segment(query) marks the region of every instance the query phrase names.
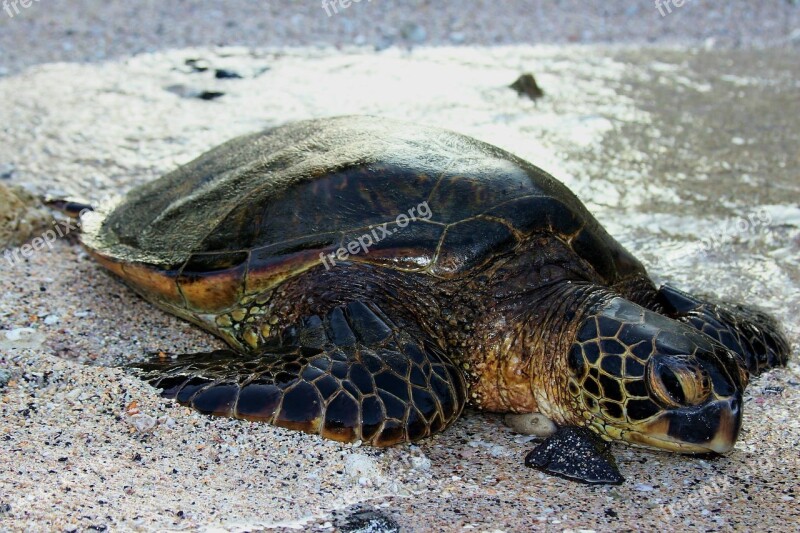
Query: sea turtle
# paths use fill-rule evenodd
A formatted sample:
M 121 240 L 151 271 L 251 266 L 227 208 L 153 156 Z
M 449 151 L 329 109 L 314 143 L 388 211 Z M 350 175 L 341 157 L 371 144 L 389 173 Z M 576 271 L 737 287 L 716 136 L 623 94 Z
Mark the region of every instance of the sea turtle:
M 204 413 L 270 423 L 339 440 L 382 446 L 414 441 L 440 432 L 454 422 L 466 405 L 492 412 L 541 413 L 560 427 L 527 462 L 556 474 L 591 482 L 622 481 L 602 442 L 615 440 L 684 453 L 727 452 L 741 429 L 742 393 L 750 375 L 786 362 L 790 347 L 773 318 L 751 308 L 708 301 L 652 283 L 641 263 L 614 240 L 565 186 L 535 166 L 494 146 L 448 131 L 365 115 L 302 121 L 233 139 L 157 180 L 132 190 L 125 198 L 84 216 L 82 241 L 92 256 L 152 303 L 223 338 L 231 349 L 159 359 L 138 365 L 143 376 L 167 396 Z

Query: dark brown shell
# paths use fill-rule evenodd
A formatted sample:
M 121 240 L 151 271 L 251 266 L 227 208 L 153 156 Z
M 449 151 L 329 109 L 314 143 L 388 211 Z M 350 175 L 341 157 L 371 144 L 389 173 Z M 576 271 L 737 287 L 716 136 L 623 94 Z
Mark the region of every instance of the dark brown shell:
M 85 222 L 83 241 L 93 255 L 148 296 L 158 301 L 210 312 L 232 306 L 246 294 L 255 294 L 320 264 L 320 254 L 330 254 L 369 233 L 386 223 L 390 235 L 347 259 L 446 278 L 458 276 L 504 252 L 532 233 L 550 234 L 565 241 L 611 283 L 627 271 L 641 270 L 641 265 L 613 240 L 566 187 L 537 167 L 491 145 L 452 132 L 367 116 L 354 116 L 300 122 L 233 139 L 159 179 L 131 191 L 122 201 Z M 432 215 L 399 228 L 395 218 L 426 203 Z

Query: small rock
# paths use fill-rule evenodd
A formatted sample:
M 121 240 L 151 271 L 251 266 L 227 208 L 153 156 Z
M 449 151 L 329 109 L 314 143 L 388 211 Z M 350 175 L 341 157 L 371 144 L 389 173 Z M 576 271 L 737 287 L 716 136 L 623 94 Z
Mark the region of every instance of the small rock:
M 157 423 L 157 419 L 149 415 L 143 414 L 137 414 L 132 416 L 127 419 L 127 422 L 131 425 L 140 433 L 147 433 L 152 431 L 156 427 Z
M 56 315 L 47 315 L 49 316 L 45 317 L 44 322 L 47 325 L 52 325 L 58 323 L 60 319 L 60 317 Z
M 413 469 L 419 470 L 426 471 L 430 470 L 431 466 L 431 461 L 427 457 L 423 455 L 424 456 L 415 456 L 411 458 L 411 464 Z
M 0 388 L 4 388 L 7 385 L 11 378 L 11 372 L 7 370 L 3 369 L 0 369 Z
M 380 476 L 380 471 L 378 465 L 371 457 L 361 454 L 348 454 L 344 459 L 345 467 L 345 471 L 351 478 L 358 479 L 362 477 L 373 478 Z
M 68 393 L 66 394 L 66 398 L 71 401 L 74 401 L 78 399 L 82 393 L 82 389 L 78 388 L 75 388 Z
M 529 73 L 526 73 L 521 75 L 518 79 L 509 86 L 517 92 L 519 96 L 527 96 L 534 101 L 540 98 L 544 97 L 544 92 L 538 85 L 533 75 Z
M 204 100 L 212 100 L 223 96 L 225 93 L 221 91 L 195 89 L 182 84 L 175 84 L 167 87 L 164 89 L 183 98 L 198 98 Z
M 650 485 L 641 483 L 638 483 L 634 485 L 634 489 L 638 491 L 646 492 L 650 492 L 654 490 L 654 489 L 655 488 Z
M 505 447 L 500 445 L 494 445 L 489 448 L 489 454 L 493 457 L 501 457 L 506 455 L 507 451 Z
M 553 434 L 556 430 L 556 425 L 548 418 L 540 413 L 525 413 L 521 414 L 510 414 L 505 416 L 505 423 L 516 432 L 528 435 L 533 435 L 537 437 L 544 438 Z
M 31 328 L 18 328 L 4 332 L 5 336 L 9 341 L 16 342 L 22 339 L 35 333 L 35 330 Z
M 225 95 L 225 93 L 221 91 L 201 91 L 196 97 L 203 100 L 213 100 Z
M 210 69 L 210 64 L 206 60 L 202 59 L 194 58 L 190 58 L 185 61 L 185 65 L 188 66 L 191 72 L 204 72 Z
M 215 74 L 215 78 L 220 79 L 242 79 L 243 77 L 235 71 L 226 69 L 216 69 Z
M 4 332 L 4 339 L 0 339 L 0 348 L 9 348 L 13 349 L 26 348 L 34 348 L 39 346 L 44 342 L 45 336 L 37 330 L 32 328 L 16 328 Z

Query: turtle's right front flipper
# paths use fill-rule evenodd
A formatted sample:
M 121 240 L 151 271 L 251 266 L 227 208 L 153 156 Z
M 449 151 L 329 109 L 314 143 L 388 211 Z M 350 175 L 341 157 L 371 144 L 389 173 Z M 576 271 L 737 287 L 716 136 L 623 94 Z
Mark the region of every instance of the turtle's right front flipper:
M 323 319 L 317 316 L 308 317 L 284 339 L 285 346 L 276 347 L 256 356 L 244 355 L 228 350 L 180 356 L 167 361 L 158 360 L 135 365 L 152 385 L 163 389 L 162 395 L 204 413 L 266 422 L 279 426 L 321 435 L 339 441 L 360 441 L 378 446 L 417 440 L 442 430 L 457 418 L 465 402 L 465 385 L 461 373 L 444 354 L 428 343 L 420 342 L 389 324 L 363 303 L 355 302 L 333 310 Z
M 679 321 L 689 324 L 722 344 L 736 354 L 739 364 L 751 374 L 756 375 L 771 368 L 786 365 L 790 352 L 790 346 L 784 333 L 775 319 L 762 311 L 749 306 L 703 300 L 665 284 L 659 289 L 657 297 L 667 315 Z

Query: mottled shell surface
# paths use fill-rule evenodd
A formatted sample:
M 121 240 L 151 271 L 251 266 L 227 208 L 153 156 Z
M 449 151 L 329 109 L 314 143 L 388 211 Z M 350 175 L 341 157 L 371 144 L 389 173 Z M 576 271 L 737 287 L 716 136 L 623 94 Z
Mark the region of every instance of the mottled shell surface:
M 311 268 L 321 267 L 320 253 L 331 254 L 382 225 L 388 232 L 372 233 L 384 237 L 364 251 L 350 255 L 347 259 L 451 280 L 511 249 L 532 233 L 551 235 L 566 242 L 604 278 L 612 282 L 629 269 L 641 268 L 638 262 L 613 240 L 565 186 L 532 164 L 491 145 L 452 132 L 375 117 L 353 116 L 299 122 L 233 139 L 159 179 L 135 189 L 115 205 L 105 207 L 84 221 L 83 242 L 94 256 L 156 302 L 210 312 L 231 307 L 247 295 L 257 294 Z M 397 218 L 426 202 L 430 216 L 399 227 Z

